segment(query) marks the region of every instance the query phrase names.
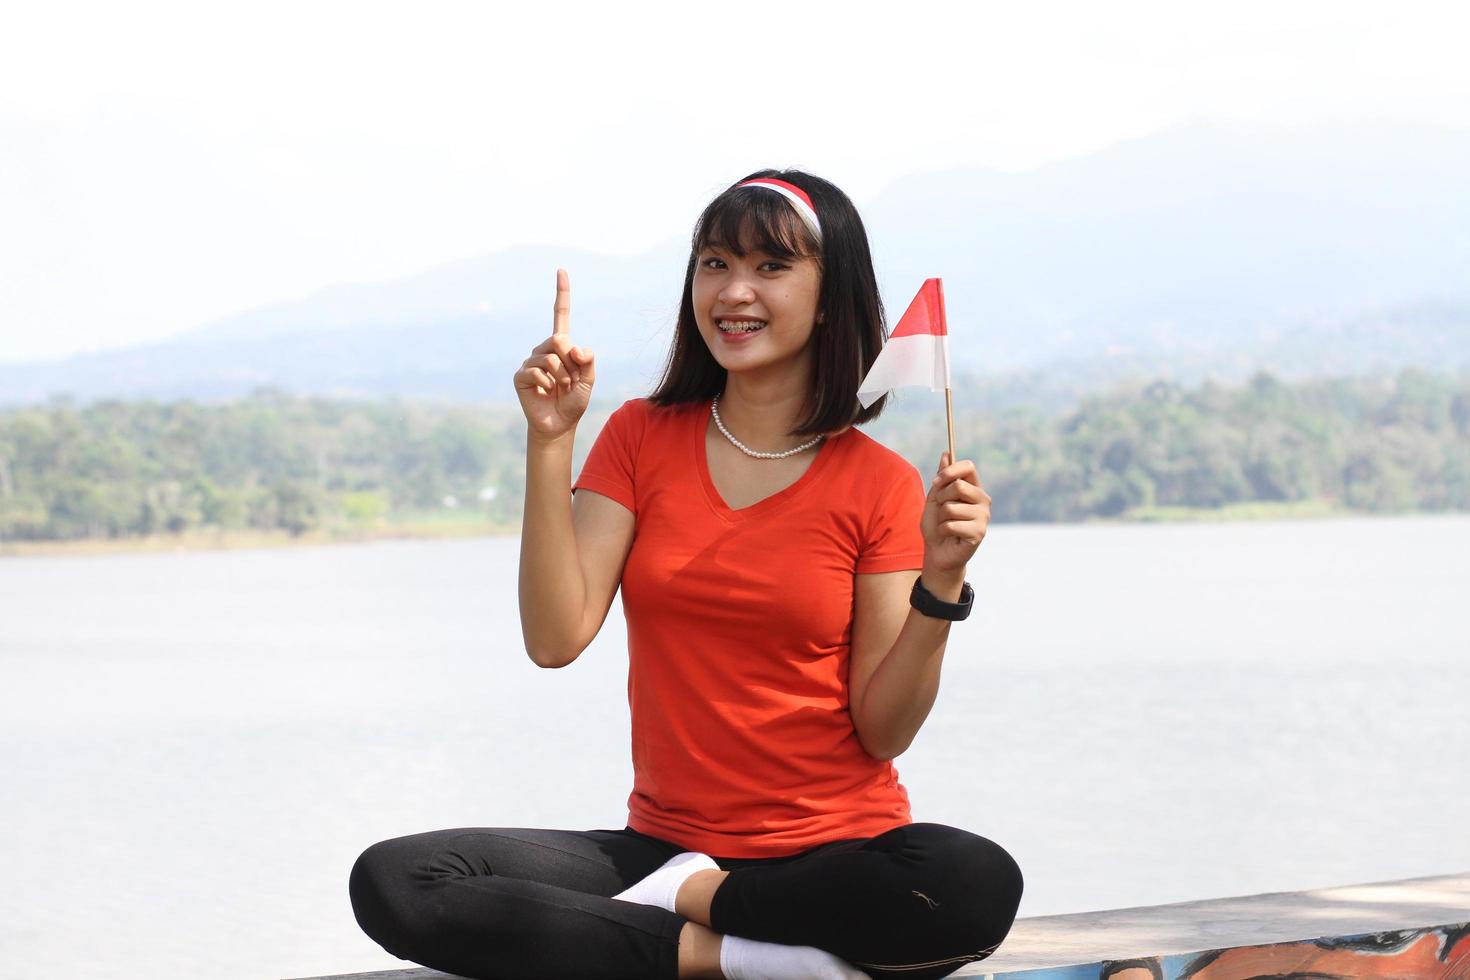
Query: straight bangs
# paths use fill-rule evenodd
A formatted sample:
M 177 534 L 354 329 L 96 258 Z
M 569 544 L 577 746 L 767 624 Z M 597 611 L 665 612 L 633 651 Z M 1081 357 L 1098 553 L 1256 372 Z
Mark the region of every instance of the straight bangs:
M 783 196 L 759 187 L 735 187 L 711 202 L 697 223 L 692 241 L 692 250 L 696 255 L 708 248 L 718 249 L 742 258 L 754 251 L 785 260 L 803 257 L 822 259 L 822 249 L 803 219 Z

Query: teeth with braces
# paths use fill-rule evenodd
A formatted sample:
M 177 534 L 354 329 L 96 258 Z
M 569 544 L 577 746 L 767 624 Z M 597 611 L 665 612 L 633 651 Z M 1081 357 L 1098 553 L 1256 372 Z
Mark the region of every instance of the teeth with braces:
M 718 323 L 718 328 L 725 332 L 752 332 L 766 326 L 766 321 L 725 321 L 723 320 Z

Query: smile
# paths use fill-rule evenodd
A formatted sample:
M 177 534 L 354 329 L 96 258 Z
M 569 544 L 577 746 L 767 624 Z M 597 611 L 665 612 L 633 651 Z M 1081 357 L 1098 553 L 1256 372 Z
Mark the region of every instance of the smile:
M 767 325 L 766 321 L 744 320 L 717 320 L 718 329 L 726 333 L 751 333 L 763 328 Z

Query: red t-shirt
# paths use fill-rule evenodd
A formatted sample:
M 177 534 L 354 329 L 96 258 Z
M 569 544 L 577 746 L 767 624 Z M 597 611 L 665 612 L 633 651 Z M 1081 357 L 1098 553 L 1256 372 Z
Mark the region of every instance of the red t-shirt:
M 709 476 L 705 448 L 710 402 L 665 408 L 634 398 L 613 413 L 595 442 L 574 488 L 591 490 L 619 502 L 635 514 L 635 535 L 621 581 L 630 657 L 629 690 L 634 786 L 629 802 L 629 827 L 722 858 L 780 856 L 835 840 L 875 836 L 911 821 L 908 797 L 891 762 L 874 759 L 860 746 L 849 712 L 848 672 L 856 574 L 921 568 L 924 550 L 920 524 L 925 488 L 914 466 L 855 428 L 824 441 L 809 468 L 793 486 L 743 509 L 727 508 Z

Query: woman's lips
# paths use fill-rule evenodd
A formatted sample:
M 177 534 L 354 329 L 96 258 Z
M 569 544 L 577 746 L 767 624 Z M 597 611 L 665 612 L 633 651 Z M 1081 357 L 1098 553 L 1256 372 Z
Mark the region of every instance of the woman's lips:
M 716 319 L 717 331 L 724 340 L 731 343 L 741 343 L 751 338 L 765 328 L 766 321 L 747 319 L 722 319 Z

